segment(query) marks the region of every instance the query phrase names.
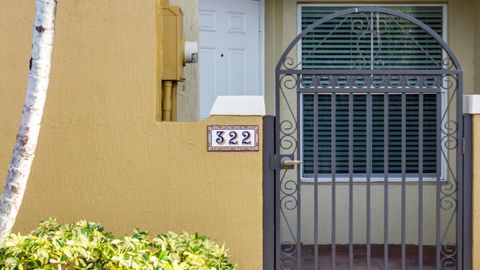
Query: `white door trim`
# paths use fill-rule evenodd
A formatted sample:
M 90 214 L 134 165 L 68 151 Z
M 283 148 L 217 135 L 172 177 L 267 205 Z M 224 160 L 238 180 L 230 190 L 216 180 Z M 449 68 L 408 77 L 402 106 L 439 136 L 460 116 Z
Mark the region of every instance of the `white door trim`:
M 265 5 L 265 0 L 259 0 L 259 13 L 258 11 L 259 17 L 259 62 L 260 60 L 259 67 L 260 74 L 259 83 L 259 91 L 261 95 L 265 97 L 265 10 L 266 12 Z

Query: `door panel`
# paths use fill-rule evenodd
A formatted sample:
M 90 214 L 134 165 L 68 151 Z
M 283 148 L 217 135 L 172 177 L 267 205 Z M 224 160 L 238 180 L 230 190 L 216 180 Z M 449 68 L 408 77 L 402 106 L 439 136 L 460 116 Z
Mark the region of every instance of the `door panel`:
M 200 89 L 209 89 L 209 91 L 204 92 L 201 100 L 200 101 L 200 107 L 211 107 L 215 98 L 216 90 L 215 80 L 216 74 L 216 63 L 215 59 L 216 53 L 216 48 L 210 47 L 203 47 L 199 49 L 199 53 L 202 57 L 202 61 L 199 62 L 199 67 L 202 72 L 202 80 L 200 80 Z
M 199 58 L 200 64 L 200 116 L 203 120 L 208 117 L 211 108 L 216 97 L 220 95 L 261 95 L 260 89 L 259 48 L 259 10 L 258 1 L 250 0 L 200 0 L 199 18 L 200 42 Z

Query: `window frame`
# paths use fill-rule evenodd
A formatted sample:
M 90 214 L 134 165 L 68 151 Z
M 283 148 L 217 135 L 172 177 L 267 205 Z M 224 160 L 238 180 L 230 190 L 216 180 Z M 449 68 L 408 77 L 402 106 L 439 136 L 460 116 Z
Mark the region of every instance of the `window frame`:
M 376 6 L 388 8 L 395 7 L 413 6 L 424 7 L 442 7 L 442 39 L 448 44 L 448 13 L 447 4 L 374 4 L 336 3 L 322 4 L 307 3 L 309 4 L 297 4 L 297 24 L 296 35 L 302 33 L 302 8 L 310 6 L 313 7 L 346 7 L 344 9 L 358 7 L 369 7 Z M 301 114 L 297 117 L 300 124 L 300 129 L 297 135 L 300 142 L 298 151 L 301 160 L 303 157 L 303 113 L 304 109 L 303 98 L 301 98 L 298 104 Z M 447 170 L 448 162 L 444 155 L 441 155 L 440 170 L 441 173 L 440 178 L 440 182 L 446 182 L 448 173 Z M 302 162 L 298 168 L 300 171 L 300 181 L 304 183 L 314 183 L 314 177 L 306 177 L 304 173 L 304 165 Z M 389 173 L 387 177 L 389 183 L 401 183 L 403 179 L 400 174 L 396 173 L 391 174 Z M 381 183 L 385 182 L 385 178 L 384 174 L 372 174 L 369 180 L 373 183 Z M 332 179 L 331 174 L 318 174 L 317 178 L 319 183 L 331 183 Z M 353 183 L 363 183 L 367 182 L 367 173 L 356 176 L 352 176 Z M 337 174 L 335 178 L 335 182 L 340 183 L 347 183 L 351 180 L 349 176 L 346 177 L 340 176 L 345 174 Z M 448 101 L 443 93 L 445 91 L 443 88 L 441 99 L 441 110 L 443 114 L 446 110 Z M 302 68 L 301 62 L 302 58 L 302 46 L 297 46 L 297 62 L 300 63 L 299 68 Z M 427 184 L 433 184 L 437 181 L 437 177 L 432 177 L 428 176 L 421 179 Z M 406 182 L 415 183 L 419 182 L 419 176 L 405 176 Z M 441 145 L 443 152 L 447 153 L 448 159 L 448 150 L 445 145 Z M 448 121 L 448 113 L 446 119 L 443 119 L 441 125 L 444 126 Z M 442 48 L 442 59 L 446 56 L 445 52 Z M 302 44 L 300 39 L 298 44 Z

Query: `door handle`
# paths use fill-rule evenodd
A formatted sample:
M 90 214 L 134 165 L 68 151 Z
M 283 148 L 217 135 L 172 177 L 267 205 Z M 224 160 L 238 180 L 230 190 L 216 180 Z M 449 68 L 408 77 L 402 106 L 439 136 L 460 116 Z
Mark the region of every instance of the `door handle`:
M 303 162 L 300 160 L 293 160 L 288 157 L 284 157 L 283 159 L 282 157 L 281 163 L 282 167 L 286 168 L 290 168 L 301 164 Z

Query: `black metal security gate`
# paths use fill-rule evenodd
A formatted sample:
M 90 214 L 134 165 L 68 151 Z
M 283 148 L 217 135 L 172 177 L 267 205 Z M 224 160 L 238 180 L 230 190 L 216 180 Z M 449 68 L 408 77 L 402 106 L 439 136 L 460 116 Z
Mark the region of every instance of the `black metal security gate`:
M 439 34 L 429 26 L 412 16 L 389 9 L 368 7 L 347 9 L 324 17 L 310 24 L 293 41 L 280 59 L 276 69 L 276 105 L 275 154 L 271 161 L 276 170 L 275 213 L 275 269 L 469 269 L 469 264 L 464 262 L 464 243 L 463 174 L 462 71 L 458 60 Z

